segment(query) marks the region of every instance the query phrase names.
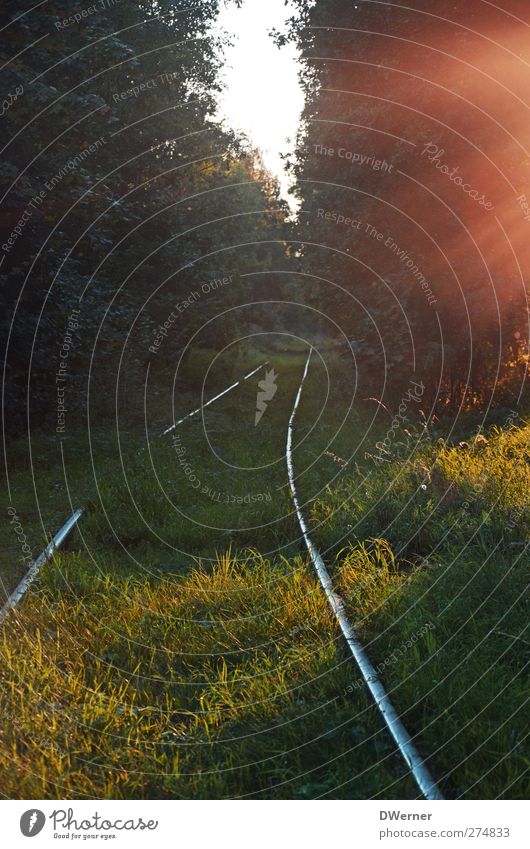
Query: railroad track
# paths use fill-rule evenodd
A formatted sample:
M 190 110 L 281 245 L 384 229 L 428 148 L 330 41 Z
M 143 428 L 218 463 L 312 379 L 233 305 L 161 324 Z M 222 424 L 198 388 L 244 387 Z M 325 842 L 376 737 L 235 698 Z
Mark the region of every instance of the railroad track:
M 10 595 L 0 611 L 0 626 L 2 626 L 9 614 L 17 605 L 37 576 L 43 565 L 51 559 L 55 551 L 59 548 L 69 535 L 83 514 L 85 508 L 81 508 L 76 510 L 59 530 L 38 558 L 33 562 L 28 571 L 16 588 Z
M 346 642 L 347 646 L 357 665 L 360 673 L 398 749 L 421 793 L 428 800 L 443 800 L 443 796 L 392 703 L 378 675 L 348 618 L 343 601 L 335 591 L 329 572 L 321 555 L 312 540 L 301 509 L 296 487 L 292 451 L 294 422 L 302 394 L 303 386 L 307 376 L 313 349 L 310 348 L 288 423 L 285 454 L 290 492 L 296 516 L 306 548 L 320 583 Z M 20 582 L 0 611 L 0 627 L 15 608 L 35 579 L 43 565 L 51 559 L 54 553 L 69 536 L 84 512 L 84 507 L 75 511 L 60 529 Z M 160 436 L 166 435 L 182 423 L 234 389 L 266 366 L 266 362 L 248 373 L 221 392 L 165 429 Z
M 0 611 L 0 627 L 2 626 L 12 610 L 14 610 L 36 578 L 41 569 L 53 556 L 70 534 L 83 514 L 85 508 L 77 508 L 57 532 L 45 549 L 31 565 L 27 572 L 15 589 L 10 595 Z M 247 380 L 267 365 L 267 361 L 251 371 L 196 409 L 192 411 L 164 430 L 160 436 L 166 435 L 185 421 L 200 412 L 205 408 Z
M 244 381 L 247 380 L 267 365 L 268 361 L 257 367 L 224 390 L 193 411 L 189 413 L 167 428 L 162 432 L 162 436 L 167 434 L 188 419 L 200 412 L 215 401 L 216 401 L 238 386 Z
M 395 709 L 375 669 L 355 633 L 354 628 L 348 619 L 343 601 L 334 590 L 330 575 L 322 557 L 310 537 L 308 528 L 301 510 L 296 488 L 292 454 L 292 440 L 294 419 L 299 405 L 313 349 L 311 348 L 308 355 L 289 421 L 286 446 L 286 458 L 290 490 L 297 518 L 306 547 L 318 578 L 350 651 L 385 723 L 416 783 L 424 797 L 429 800 L 443 800 L 443 796 Z

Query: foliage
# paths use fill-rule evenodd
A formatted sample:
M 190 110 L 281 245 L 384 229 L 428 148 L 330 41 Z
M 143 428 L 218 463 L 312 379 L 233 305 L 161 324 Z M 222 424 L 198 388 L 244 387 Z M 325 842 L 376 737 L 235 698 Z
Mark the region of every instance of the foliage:
M 23 84 L 24 93 L 5 115 L 7 142 L 3 163 L 4 221 L 7 236 L 27 212 L 23 227 L 5 253 L 2 268 L 3 336 L 10 334 L 7 359 L 8 393 L 11 400 L 10 427 L 24 421 L 28 373 L 31 422 L 52 425 L 60 354 L 72 309 L 80 310 L 68 361 L 68 402 L 70 417 L 77 410 L 86 414 L 91 400 L 97 415 L 112 414 L 112 407 L 97 400 L 118 394 L 118 399 L 143 388 L 153 335 L 180 299 L 212 280 L 234 275 L 232 288 L 202 302 L 202 320 L 177 322 L 165 347 L 165 359 L 177 356 L 199 326 L 217 313 L 241 301 L 246 288 L 241 273 L 272 267 L 282 252 L 277 241 L 285 210 L 272 183 L 256 170 L 252 154 L 242 151 L 236 138 L 212 120 L 221 45 L 209 31 L 218 7 L 217 1 L 113 3 L 66 27 L 61 24 L 73 10 L 66 0 L 56 0 L 11 23 L 13 60 L 5 73 L 7 90 Z M 214 340 L 221 343 L 231 336 L 230 320 L 216 322 Z M 3 23 L 14 17 L 13 3 L 2 9 Z M 32 50 L 20 49 L 40 39 Z M 266 253 L 259 243 L 271 241 Z M 204 348 L 213 339 L 198 340 Z M 42 192 L 42 202 L 30 204 Z
M 302 211 L 297 234 L 302 243 L 301 265 L 315 277 L 308 297 L 337 321 L 353 343 L 359 369 L 370 374 L 375 395 L 381 390 L 390 398 L 398 394 L 401 381 L 420 374 L 436 412 L 515 404 L 528 376 L 528 226 L 519 207 L 516 187 L 526 186 L 528 162 L 519 146 L 520 108 L 517 96 L 523 65 L 517 66 L 522 30 L 512 17 L 471 3 L 448 8 L 442 0 L 429 0 L 416 10 L 405 3 L 351 3 L 344 0 L 297 0 L 298 15 L 293 17 L 291 36 L 301 51 L 306 97 L 303 123 L 291 167 Z M 501 96 L 499 80 L 487 71 L 502 64 L 505 90 Z M 511 50 L 512 64 L 506 65 L 506 50 Z M 522 2 L 518 4 L 523 19 L 527 8 Z

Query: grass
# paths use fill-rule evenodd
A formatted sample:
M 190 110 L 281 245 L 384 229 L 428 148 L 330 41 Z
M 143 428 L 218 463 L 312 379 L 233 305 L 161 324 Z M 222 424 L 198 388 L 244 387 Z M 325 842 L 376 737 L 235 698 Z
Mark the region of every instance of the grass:
M 181 581 L 87 579 L 88 564 L 81 556 L 59 558 L 64 582 L 59 602 L 57 580 L 41 580 L 39 591 L 28 599 L 22 614 L 10 621 L 2 646 L 4 673 L 11 683 L 7 721 L 10 737 L 2 749 L 3 792 L 12 797 L 88 796 L 186 798 L 236 797 L 286 798 L 315 796 L 347 781 L 346 795 L 356 797 L 385 788 L 412 797 L 415 790 L 395 756 L 374 710 L 362 689 L 346 702 L 342 694 L 353 674 L 322 596 L 302 561 L 270 561 L 250 553 L 247 559 L 222 558 L 211 570 L 195 569 Z
M 314 541 L 335 565 L 335 581 L 374 661 L 390 660 L 383 668 L 383 677 L 406 723 L 421 730 L 418 740 L 420 750 L 432 753 L 438 774 L 455 784 L 448 793 L 469 798 L 524 797 L 527 792 L 528 753 L 525 714 L 528 661 L 528 598 L 530 515 L 529 425 L 523 424 L 503 430 L 497 427 L 455 446 L 427 430 L 408 458 L 356 468 L 354 475 L 347 466 L 340 467 L 339 477 L 313 500 L 310 494 L 311 479 L 306 483 Z M 386 592 L 366 578 L 366 566 L 357 567 L 358 555 L 374 530 L 385 539 L 402 583 L 385 584 Z M 407 648 L 412 635 L 424 633 L 429 652 L 421 658 L 417 642 Z M 312 476 L 322 481 L 328 464 L 321 456 Z M 406 649 L 396 655 L 395 646 Z
M 286 428 L 306 354 L 295 350 L 269 355 L 278 375 L 278 390 L 257 430 L 252 426 L 258 378 L 252 379 L 179 428 L 179 440 L 156 439 L 148 452 L 140 433 L 131 433 L 120 457 L 114 438 L 104 431 L 94 440 L 93 473 L 87 482 L 84 436 L 71 434 L 66 466 L 72 497 L 88 504 L 88 512 L 66 549 L 44 568 L 35 585 L 1 631 L 1 705 L 4 718 L 0 754 L 4 794 L 9 798 L 416 798 L 418 792 L 359 679 L 305 555 L 289 498 L 284 457 Z M 295 425 L 297 483 L 314 538 L 326 560 L 358 632 L 416 743 L 448 797 L 524 798 L 528 760 L 524 724 L 527 603 L 529 514 L 529 426 L 494 429 L 461 445 L 451 445 L 442 432 L 424 430 L 420 444 L 406 442 L 407 456 L 375 464 L 372 446 L 385 435 L 387 424 L 380 409 L 350 404 L 343 380 L 325 378 L 340 366 L 330 357 L 327 363 L 312 362 Z M 42 439 L 37 480 L 47 521 L 63 521 L 52 511 L 68 506 L 66 483 L 50 498 L 52 444 Z M 31 526 L 31 490 L 23 469 L 13 479 L 22 517 Z M 266 493 L 270 499 L 244 501 L 245 496 Z

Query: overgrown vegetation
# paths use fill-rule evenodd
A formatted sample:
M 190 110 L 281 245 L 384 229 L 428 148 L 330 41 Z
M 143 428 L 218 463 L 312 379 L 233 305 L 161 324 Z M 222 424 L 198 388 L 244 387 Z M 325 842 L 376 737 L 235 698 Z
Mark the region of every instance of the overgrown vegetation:
M 290 167 L 299 213 L 292 213 L 256 150 L 214 117 L 225 36 L 214 25 L 222 0 L 141 0 L 97 6 L 64 27 L 71 0 L 40 3 L 24 12 L 11 0 L 0 11 L 10 42 L 2 55 L 6 140 L 0 172 L 4 237 L 0 262 L 3 351 L 3 429 L 10 517 L 0 525 L 2 601 L 13 590 L 34 557 L 76 506 L 86 510 L 68 544 L 45 568 L 0 632 L 1 792 L 9 798 L 416 798 L 418 793 L 355 669 L 311 569 L 290 499 L 285 457 L 287 427 L 309 348 L 314 351 L 295 424 L 294 463 L 302 510 L 363 643 L 442 790 L 450 798 L 523 798 L 529 761 L 523 712 L 527 655 L 530 452 L 528 414 L 527 204 L 520 114 L 525 95 L 523 9 L 505 15 L 492 4 L 423 4 L 293 0 L 297 12 L 277 43 L 293 38 L 299 50 L 306 105 Z M 259 365 L 261 371 L 164 435 L 168 427 Z M 267 397 L 259 423 L 254 419 L 260 391 Z
M 36 586 L 6 624 L 2 636 L 2 708 L 4 723 L 1 757 L 6 795 L 17 797 L 109 797 L 415 798 L 418 792 L 396 754 L 348 654 L 303 550 L 285 491 L 284 436 L 304 357 L 300 352 L 292 362 L 278 354 L 282 390 L 268 411 L 258 447 L 244 418 L 253 416 L 256 382 L 241 386 L 205 411 L 205 429 L 218 425 L 223 458 L 236 443 L 241 465 L 280 460 L 266 472 L 242 472 L 245 491 L 260 481 L 274 494 L 270 502 L 231 510 L 207 497 L 191 497 L 169 436 L 124 466 L 134 489 L 107 463 L 75 542 L 44 569 Z M 378 465 L 360 455 L 354 469 L 337 463 L 345 447 L 364 436 L 362 420 L 334 439 L 338 408 L 326 408 L 316 429 L 305 429 L 321 392 L 321 363 L 313 362 L 297 419 L 296 470 L 317 459 L 299 483 L 315 538 L 332 569 L 333 578 L 369 652 L 404 719 L 448 797 L 524 796 L 525 755 L 524 690 L 528 565 L 528 465 L 520 459 L 528 449 L 529 426 L 512 426 L 461 445 L 441 444 L 439 436 L 426 436 L 409 461 Z M 198 476 L 214 475 L 216 491 L 242 491 L 232 470 L 212 461 L 200 423 L 189 420 L 180 427 L 182 444 L 190 445 Z M 165 472 L 168 499 L 152 495 L 152 464 Z M 321 494 L 319 484 L 339 472 Z M 231 532 L 215 530 L 218 521 Z

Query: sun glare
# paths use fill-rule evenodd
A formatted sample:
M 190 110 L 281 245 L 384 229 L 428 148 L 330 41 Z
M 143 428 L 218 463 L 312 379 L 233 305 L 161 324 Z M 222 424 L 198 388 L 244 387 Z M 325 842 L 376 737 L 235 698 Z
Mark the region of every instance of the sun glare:
M 252 145 L 260 150 L 265 166 L 279 180 L 282 197 L 288 199 L 289 178 L 286 174 L 281 156 L 293 148 L 304 99 L 298 78 L 299 66 L 297 49 L 291 44 L 278 48 L 270 34 L 272 29 L 284 30 L 285 22 L 292 12 L 292 7 L 281 0 L 245 0 L 240 9 L 233 4 L 222 8 L 217 21 L 217 28 L 228 32 L 233 44 L 225 49 L 226 65 L 223 75 L 223 81 L 226 87 L 219 101 L 219 116 L 233 128 L 244 133 Z

